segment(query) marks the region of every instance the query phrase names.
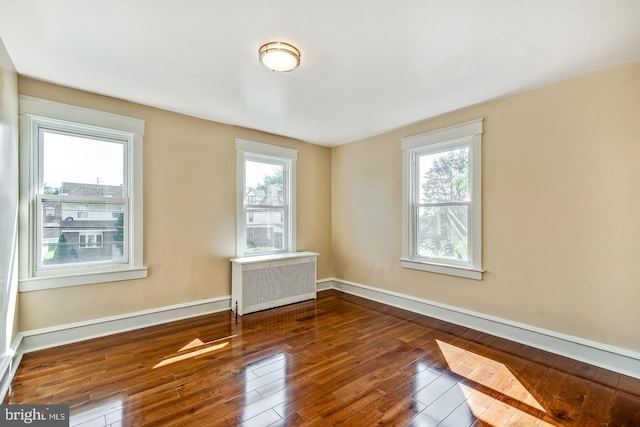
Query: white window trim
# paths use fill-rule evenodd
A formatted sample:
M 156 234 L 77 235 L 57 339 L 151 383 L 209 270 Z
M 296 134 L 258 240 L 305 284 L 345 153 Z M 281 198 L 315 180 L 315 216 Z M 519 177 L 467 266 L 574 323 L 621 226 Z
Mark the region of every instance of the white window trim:
M 125 280 L 138 279 L 147 277 L 147 267 L 143 265 L 143 163 L 142 159 L 143 151 L 144 120 L 114 114 L 21 95 L 20 100 L 20 201 L 19 218 L 21 231 L 19 240 L 19 288 L 20 292 Z M 37 196 L 40 192 L 38 179 L 40 174 L 37 127 L 39 123 L 56 121 L 71 126 L 78 125 L 81 129 L 94 128 L 103 133 L 111 131 L 130 134 L 126 155 L 128 164 L 125 180 L 128 187 L 129 208 L 130 212 L 128 223 L 128 263 L 116 264 L 86 268 L 72 268 L 36 273 L 33 247 L 36 243 L 36 227 L 38 222 L 37 203 Z
M 402 248 L 401 267 L 473 279 L 482 280 L 484 271 L 482 267 L 482 182 L 481 138 L 483 131 L 483 119 L 478 119 L 457 125 L 401 139 L 402 157 L 403 161 L 402 196 L 403 213 L 402 230 Z M 416 220 L 413 211 L 413 206 L 416 192 L 415 187 L 415 155 L 427 147 L 432 148 L 438 145 L 449 145 L 453 146 L 464 139 L 470 140 L 469 147 L 470 164 L 472 169 L 470 179 L 471 208 L 470 213 L 471 217 L 469 227 L 469 251 L 470 261 L 469 266 L 463 266 L 443 262 L 431 262 L 415 256 L 415 236 Z
M 298 150 L 284 147 L 267 144 L 236 138 L 236 190 L 236 211 L 237 215 L 236 224 L 237 228 L 236 237 L 236 257 L 262 256 L 270 254 L 289 253 L 296 252 L 296 167 Z M 288 165 L 288 209 L 286 209 L 287 217 L 287 236 L 285 250 L 269 252 L 245 253 L 246 233 L 246 218 L 244 206 L 245 170 L 245 161 L 247 157 L 261 157 L 267 160 L 287 161 Z

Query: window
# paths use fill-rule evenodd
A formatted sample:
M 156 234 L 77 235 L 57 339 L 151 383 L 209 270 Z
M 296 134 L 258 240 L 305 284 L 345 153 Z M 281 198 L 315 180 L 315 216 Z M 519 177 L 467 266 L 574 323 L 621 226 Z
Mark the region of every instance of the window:
M 145 123 L 140 120 L 28 97 L 21 97 L 21 205 L 20 217 L 21 229 L 28 231 L 21 234 L 20 290 L 24 291 L 146 277 L 146 269 L 142 264 L 142 138 Z
M 80 232 L 79 237 L 80 248 L 99 248 L 103 247 L 102 244 L 103 236 L 102 232 Z
M 403 163 L 403 251 L 401 263 L 403 267 L 482 280 L 481 243 L 481 150 L 482 119 L 402 139 Z
M 262 255 L 295 251 L 295 168 L 297 157 L 297 150 L 238 139 L 236 139 L 237 165 L 238 216 L 237 221 L 237 256 Z

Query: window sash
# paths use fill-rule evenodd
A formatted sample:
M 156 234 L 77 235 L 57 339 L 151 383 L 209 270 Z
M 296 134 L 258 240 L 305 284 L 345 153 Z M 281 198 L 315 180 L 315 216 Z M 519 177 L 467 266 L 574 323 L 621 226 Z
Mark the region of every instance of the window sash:
M 88 272 L 104 266 L 129 264 L 129 198 L 123 198 L 88 196 L 46 195 L 36 195 L 35 231 L 31 240 L 34 269 L 32 273 L 34 277 L 72 270 L 79 273 Z M 123 224 L 122 259 L 53 264 L 43 265 L 44 232 L 46 219 L 43 204 L 52 202 L 62 204 L 66 203 L 75 204 L 83 203 L 87 205 L 103 204 L 107 206 L 123 206 Z M 93 246 L 89 246 L 88 232 L 79 231 L 78 242 L 80 248 L 93 248 L 105 246 L 102 239 L 100 246 L 96 245 L 97 241 L 94 236 Z M 81 236 L 85 235 L 85 246 L 82 246 Z M 104 211 L 111 214 L 111 209 Z M 61 224 L 65 219 L 61 218 Z
M 247 256 L 254 255 L 263 255 L 288 252 L 290 244 L 289 210 L 290 200 L 289 193 L 290 181 L 290 161 L 286 159 L 281 159 L 258 155 L 251 153 L 245 153 L 243 161 L 243 208 L 244 228 L 243 239 L 244 251 L 243 255 Z M 249 204 L 247 196 L 249 188 L 246 181 L 247 177 L 247 162 L 266 164 L 281 167 L 283 171 L 282 198 L 284 204 Z M 249 248 L 249 241 L 251 238 L 249 227 L 256 227 L 256 223 L 247 221 L 250 212 L 257 212 L 257 209 L 263 209 L 271 211 L 283 210 L 282 243 L 282 249 L 273 247 L 273 249 L 256 250 Z
M 438 154 L 461 149 L 467 148 L 469 157 L 468 161 L 469 173 L 468 181 L 469 185 L 469 199 L 463 202 L 473 202 L 473 172 L 472 155 L 473 149 L 471 137 L 464 137 L 451 141 L 447 141 L 410 150 L 411 156 L 411 165 L 410 170 L 412 185 L 411 204 L 420 203 L 421 198 L 420 173 L 420 169 L 419 165 L 420 157 L 433 154 Z M 421 202 L 424 203 L 453 203 L 458 201 L 453 201 L 431 202 Z
M 246 218 L 253 216 L 253 221 L 249 220 L 245 223 L 246 234 L 245 254 L 261 254 L 277 253 L 285 251 L 287 247 L 288 211 L 288 207 L 276 207 L 264 205 L 254 207 L 246 207 Z M 270 218 L 266 221 L 256 221 L 255 215 L 261 213 L 266 214 L 270 217 L 275 213 L 279 213 L 282 219 L 281 223 L 275 222 L 271 222 Z M 282 249 L 278 247 L 277 242 L 280 240 L 276 237 L 279 231 L 281 235 L 281 243 Z M 259 250 L 255 247 L 272 248 Z M 250 246 L 251 242 L 255 246 Z
M 411 258 L 417 261 L 471 268 L 473 267 L 472 232 L 471 216 L 472 206 L 474 201 L 473 186 L 472 141 L 471 137 L 464 137 L 451 141 L 445 141 L 437 144 L 429 145 L 411 150 L 412 161 L 410 171 L 413 189 L 412 193 L 411 226 Z M 418 227 L 420 207 L 447 207 L 450 206 L 468 206 L 469 214 L 467 225 L 467 261 L 444 257 L 432 257 L 419 254 L 419 241 L 420 235 Z M 444 153 L 458 150 L 468 148 L 469 187 L 468 191 L 469 195 L 468 200 L 460 201 L 420 202 L 422 189 L 420 184 L 421 180 L 421 172 L 419 164 L 420 157 L 427 155 Z
M 129 166 L 129 154 L 132 137 L 127 138 L 119 132 L 106 129 L 91 129 L 86 126 L 73 123 L 56 121 L 48 119 L 38 119 L 34 124 L 37 135 L 37 177 L 36 190 L 37 194 L 44 194 L 45 190 L 44 173 L 45 154 L 44 153 L 44 137 L 45 133 L 52 133 L 117 144 L 123 145 L 123 157 L 122 161 L 123 169 L 122 185 L 123 197 L 129 197 L 129 179 L 130 175 Z
M 130 174 L 129 153 L 133 139 L 133 135 L 126 135 L 121 132 L 107 129 L 93 128 L 85 125 L 51 119 L 37 118 L 34 123 L 34 129 L 36 136 L 37 163 L 35 213 L 35 231 L 31 238 L 32 277 L 37 277 L 68 272 L 79 273 L 86 273 L 94 271 L 100 271 L 106 267 L 128 265 L 130 261 L 129 253 L 130 243 L 129 238 L 130 234 L 129 229 L 130 222 L 129 211 L 129 178 Z M 44 142 L 45 133 L 53 133 L 123 145 L 123 183 L 122 187 L 123 197 L 78 196 L 56 195 L 45 195 L 44 168 L 45 161 Z M 100 204 L 113 205 L 121 204 L 125 205 L 124 214 L 122 253 L 122 259 L 93 261 L 45 265 L 43 263 L 43 212 L 42 205 L 43 201 L 49 201 L 65 203 L 76 203 L 75 216 L 77 220 L 89 220 L 88 204 Z M 85 248 L 89 248 L 88 240 L 85 236 Z
M 441 202 L 437 203 L 424 203 L 414 205 L 412 222 L 413 224 L 412 232 L 413 242 L 412 248 L 413 248 L 412 258 L 419 261 L 454 265 L 466 268 L 472 268 L 472 254 L 471 217 L 472 202 L 451 202 L 447 203 Z M 467 208 L 466 235 L 466 243 L 465 248 L 467 255 L 467 259 L 458 259 L 450 257 L 427 256 L 419 253 L 420 244 L 419 240 L 421 236 L 419 231 L 420 213 L 420 209 L 434 207 L 438 208 L 455 207 L 459 207 L 463 206 Z

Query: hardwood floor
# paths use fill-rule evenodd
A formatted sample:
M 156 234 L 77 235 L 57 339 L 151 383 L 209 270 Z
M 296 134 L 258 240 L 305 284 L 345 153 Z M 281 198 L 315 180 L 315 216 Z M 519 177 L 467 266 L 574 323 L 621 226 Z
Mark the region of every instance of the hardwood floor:
M 71 425 L 92 426 L 206 426 L 229 425 L 262 426 L 306 425 L 319 426 L 341 425 L 482 426 L 640 426 L 640 380 L 458 326 L 334 291 L 319 292 L 318 300 L 247 315 L 235 321 L 228 311 L 26 354 L 16 374 L 5 403 L 70 404 Z

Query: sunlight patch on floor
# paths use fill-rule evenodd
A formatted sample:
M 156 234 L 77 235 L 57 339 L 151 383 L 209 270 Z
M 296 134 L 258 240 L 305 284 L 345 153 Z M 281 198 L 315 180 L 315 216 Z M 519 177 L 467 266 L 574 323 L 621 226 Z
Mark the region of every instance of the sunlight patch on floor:
M 436 341 L 451 371 L 478 384 L 491 389 L 540 411 L 545 412 L 545 410 L 535 398 L 504 364 L 493 360 L 486 357 L 436 339 Z
M 210 341 L 206 343 L 202 342 L 199 338 L 196 338 L 178 350 L 178 352 L 182 352 L 196 348 L 205 346 L 207 347 L 201 349 L 182 354 L 165 359 L 155 365 L 152 369 L 154 369 L 199 356 L 221 349 L 229 345 L 230 339 L 234 338 L 237 335 L 234 335 L 223 338 Z M 225 343 L 214 344 L 224 340 L 228 340 Z
M 554 425 L 543 420 L 518 408 L 512 406 L 471 387 L 459 383 L 458 386 L 466 398 L 466 402 L 475 417 L 487 424 L 495 426 L 502 425 L 534 426 L 545 427 L 554 427 Z

